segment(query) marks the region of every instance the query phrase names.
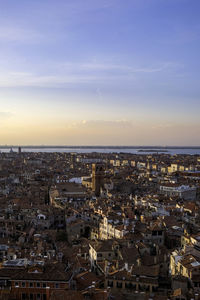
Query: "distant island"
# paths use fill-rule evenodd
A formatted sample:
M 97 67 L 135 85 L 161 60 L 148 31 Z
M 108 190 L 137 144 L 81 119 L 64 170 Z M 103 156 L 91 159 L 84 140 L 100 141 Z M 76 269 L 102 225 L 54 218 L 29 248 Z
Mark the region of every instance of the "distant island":
M 157 150 L 153 149 L 140 149 L 136 152 L 157 152 L 155 153 L 160 152 L 170 152 L 168 150 L 156 149 Z

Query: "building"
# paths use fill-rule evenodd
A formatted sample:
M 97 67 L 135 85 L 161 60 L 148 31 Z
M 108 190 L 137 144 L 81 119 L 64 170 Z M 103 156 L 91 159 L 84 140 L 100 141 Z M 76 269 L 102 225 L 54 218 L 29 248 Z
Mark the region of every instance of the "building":
M 0 282 L 5 284 L 5 287 L 9 292 L 10 299 L 23 300 L 29 299 L 32 300 L 49 300 L 52 292 L 57 290 L 62 291 L 69 289 L 70 282 L 73 273 L 71 271 L 65 272 L 63 265 L 58 266 L 58 264 L 50 264 L 52 265 L 23 267 L 1 268 L 0 271 Z M 3 286 L 0 288 L 3 289 Z
M 96 194 L 94 195 L 99 196 L 100 194 L 100 190 L 102 186 L 103 188 L 104 173 L 104 169 L 102 164 L 98 163 L 99 164 L 92 164 L 92 191 Z
M 174 196 L 185 200 L 189 200 L 191 201 L 196 199 L 196 187 L 191 187 L 187 185 L 182 185 L 178 186 L 173 184 L 168 184 L 166 185 L 161 185 L 160 188 L 160 192 L 165 195 L 170 197 Z

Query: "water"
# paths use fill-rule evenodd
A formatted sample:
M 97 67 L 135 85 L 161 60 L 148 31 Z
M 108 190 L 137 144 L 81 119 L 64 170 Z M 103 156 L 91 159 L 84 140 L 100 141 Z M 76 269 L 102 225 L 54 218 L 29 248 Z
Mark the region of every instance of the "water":
M 24 152 L 37 152 L 50 153 L 54 152 L 63 153 L 71 153 L 69 152 L 76 153 L 90 153 L 94 152 L 101 153 L 121 153 L 119 152 L 128 153 L 141 155 L 145 155 L 150 154 L 148 155 L 159 153 L 168 154 L 172 155 L 179 154 L 200 155 L 200 147 L 193 147 L 189 148 L 183 147 L 184 148 L 179 147 L 175 148 L 171 147 L 162 148 L 155 147 L 157 148 L 147 147 L 124 147 L 126 148 L 120 147 L 96 147 L 98 148 L 92 147 L 38 147 L 24 147 L 26 148 L 21 147 L 21 151 Z M 0 152 L 2 152 L 6 153 L 10 152 L 11 147 L 0 147 Z M 13 152 L 18 152 L 18 147 L 12 147 Z M 142 152 L 139 151 L 142 150 Z M 147 150 L 149 151 L 144 151 Z

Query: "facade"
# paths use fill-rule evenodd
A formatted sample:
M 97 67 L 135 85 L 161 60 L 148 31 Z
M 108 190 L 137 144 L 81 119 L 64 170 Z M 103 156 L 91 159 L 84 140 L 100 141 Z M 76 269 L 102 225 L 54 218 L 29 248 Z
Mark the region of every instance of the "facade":
M 118 239 L 122 239 L 126 232 L 123 224 L 119 225 L 118 224 L 114 225 L 111 221 L 110 223 L 107 217 L 104 217 L 102 221 L 99 226 L 99 235 L 102 240 L 112 239 L 114 238 Z
M 115 257 L 115 260 L 118 256 L 118 244 L 113 244 L 113 242 L 111 241 L 95 241 L 97 242 L 90 243 L 89 246 L 89 257 L 91 265 L 91 266 L 93 269 L 97 269 L 98 263 L 107 260 L 113 260 Z
M 156 292 L 158 288 L 158 270 L 157 268 L 156 273 L 153 268 L 153 270 L 151 270 L 151 274 L 145 275 L 142 274 L 142 267 L 139 272 L 138 266 L 136 269 L 131 272 L 121 271 L 117 271 L 110 274 L 106 277 L 106 287 L 108 287 L 113 291 L 118 292 L 122 292 L 129 294 L 136 294 L 140 292 L 147 293 L 149 293 Z
M 179 186 L 169 185 L 161 185 L 160 188 L 160 192 L 165 195 L 170 196 L 170 197 L 173 196 L 184 199 L 185 200 L 195 200 L 196 198 L 196 187 L 192 187 L 184 185 Z
M 65 272 L 61 266 L 60 267 L 53 265 L 49 266 L 32 266 L 25 268 L 14 269 L 8 268 L 4 268 L 0 269 L 0 279 L 1 283 L 4 282 L 9 291 L 9 296 L 11 299 L 22 300 L 27 300 L 25 299 L 34 300 L 49 300 L 52 292 L 56 290 L 64 290 L 69 289 L 70 279 L 71 281 L 72 273 L 70 272 Z

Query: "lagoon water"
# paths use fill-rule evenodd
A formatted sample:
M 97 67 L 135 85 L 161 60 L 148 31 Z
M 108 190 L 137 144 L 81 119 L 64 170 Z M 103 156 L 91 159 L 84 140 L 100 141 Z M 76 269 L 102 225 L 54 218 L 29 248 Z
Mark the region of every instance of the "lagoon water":
M 159 153 L 168 154 L 172 155 L 179 154 L 200 155 L 200 147 L 190 147 L 192 148 L 182 147 L 184 148 L 179 147 L 175 148 L 176 147 L 154 147 L 156 148 L 150 147 L 115 147 L 96 147 L 98 148 L 92 147 L 77 147 L 79 146 L 71 147 L 61 147 L 56 147 L 21 147 L 21 151 L 24 152 L 42 152 L 47 153 L 56 152 L 63 153 L 61 152 L 68 153 L 90 153 L 94 152 L 101 153 L 127 153 L 143 155 L 148 154 L 155 154 Z M 12 147 L 0 147 L 0 152 L 4 152 L 6 153 L 10 152 L 11 148 Z M 18 152 L 18 147 L 13 146 L 12 149 L 14 152 Z

